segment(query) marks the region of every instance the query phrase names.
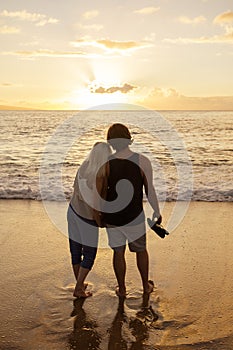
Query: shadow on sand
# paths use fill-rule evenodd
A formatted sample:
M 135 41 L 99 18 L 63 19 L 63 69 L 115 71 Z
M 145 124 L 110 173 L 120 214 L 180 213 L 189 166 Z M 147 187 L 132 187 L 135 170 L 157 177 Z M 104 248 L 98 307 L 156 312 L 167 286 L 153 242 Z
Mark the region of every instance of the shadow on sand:
M 149 336 L 148 327 L 148 322 L 150 323 L 154 322 L 158 319 L 158 315 L 156 314 L 151 306 L 149 306 L 149 295 L 143 295 L 143 299 L 141 309 L 137 312 L 135 317 L 128 318 L 125 312 L 124 307 L 125 298 L 119 297 L 118 309 L 109 331 L 109 337 L 108 350 L 137 350 L 144 349 L 143 343 L 147 340 Z M 131 334 L 135 340 L 129 343 L 124 337 L 122 333 L 122 328 L 124 323 L 128 323 L 128 328 Z

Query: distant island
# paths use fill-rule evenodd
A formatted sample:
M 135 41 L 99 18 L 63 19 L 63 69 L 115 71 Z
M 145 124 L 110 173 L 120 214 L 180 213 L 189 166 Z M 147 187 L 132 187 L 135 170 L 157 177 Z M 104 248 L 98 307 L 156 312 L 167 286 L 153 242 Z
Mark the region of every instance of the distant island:
M 0 105 L 0 111 L 18 111 L 24 111 L 22 110 L 29 111 L 79 111 L 83 109 L 73 108 L 67 109 L 66 107 L 65 109 L 59 108 L 40 108 L 12 106 Z M 213 108 L 201 108 L 201 105 L 200 108 L 189 108 L 185 109 L 183 108 L 178 109 L 174 108 L 175 109 L 167 108 L 159 108 L 155 109 L 147 108 L 145 106 L 145 110 L 164 111 L 194 111 L 198 112 L 203 111 L 233 111 L 233 108 L 225 108 L 221 109 L 217 107 L 213 106 Z M 140 110 L 140 108 L 135 108 L 134 110 L 134 105 L 132 105 L 128 104 L 128 108 L 125 108 L 125 104 L 123 104 L 123 108 L 121 109 L 121 105 L 120 103 L 117 109 L 116 106 L 117 105 L 119 104 L 112 104 L 112 106 L 115 105 L 115 108 L 111 108 L 117 110 L 125 110 L 129 111 Z M 88 108 L 82 110 L 94 111 L 99 110 L 95 108 Z M 143 106 L 141 110 L 144 110 Z M 107 107 L 106 110 L 110 110 Z
M 10 106 L 0 105 L 0 110 L 36 110 L 33 108 L 20 107 L 16 106 Z

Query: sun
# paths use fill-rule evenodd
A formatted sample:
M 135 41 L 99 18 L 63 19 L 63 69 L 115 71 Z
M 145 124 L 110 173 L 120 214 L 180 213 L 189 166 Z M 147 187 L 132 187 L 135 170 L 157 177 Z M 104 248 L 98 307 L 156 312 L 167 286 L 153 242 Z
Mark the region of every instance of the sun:
M 120 91 L 116 91 L 106 92 L 107 89 L 115 87 L 122 87 L 127 80 L 124 76 L 125 71 L 117 61 L 114 65 L 113 62 L 108 60 L 94 60 L 90 63 L 89 70 L 89 74 L 83 82 L 83 86 L 77 89 L 73 90 L 69 98 L 70 103 L 75 106 L 81 109 L 91 108 L 92 107 L 105 104 L 118 103 L 131 103 L 132 99 L 132 95 L 129 93 L 123 93 Z
M 118 85 L 125 79 L 126 75 L 125 68 L 120 64 L 118 60 L 110 59 L 112 60 L 105 59 L 101 60 L 95 59 L 97 60 L 94 60 L 90 63 L 93 74 L 93 81 L 98 84 L 102 84 L 106 86 Z

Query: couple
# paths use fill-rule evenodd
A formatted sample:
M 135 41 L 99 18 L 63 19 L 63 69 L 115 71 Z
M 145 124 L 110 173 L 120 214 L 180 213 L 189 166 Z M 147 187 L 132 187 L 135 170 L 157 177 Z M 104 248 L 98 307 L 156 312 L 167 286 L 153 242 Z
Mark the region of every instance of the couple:
M 153 185 L 152 166 L 148 158 L 141 154 L 132 151 L 129 147 L 132 142 L 131 134 L 125 125 L 117 123 L 109 127 L 107 135 L 107 142 L 97 142 L 93 147 L 89 155 L 79 168 L 74 183 L 74 190 L 67 213 L 69 240 L 73 271 L 76 279 L 76 284 L 74 292 L 74 297 L 90 297 L 92 293 L 86 290 L 87 284 L 83 282 L 93 266 L 97 251 L 99 227 L 106 227 L 110 246 L 113 250 L 113 265 L 118 285 L 115 293 L 120 297 L 126 297 L 125 279 L 126 269 L 125 254 L 126 242 L 128 242 L 129 250 L 136 253 L 137 266 L 141 277 L 144 295 L 153 292 L 153 281 L 148 281 L 148 272 L 149 260 L 146 245 L 146 234 L 145 215 L 143 209 L 143 187 L 150 204 L 154 211 L 153 218 L 157 218 L 157 223 L 161 223 L 162 219 L 155 190 Z M 112 155 L 111 147 L 116 151 Z

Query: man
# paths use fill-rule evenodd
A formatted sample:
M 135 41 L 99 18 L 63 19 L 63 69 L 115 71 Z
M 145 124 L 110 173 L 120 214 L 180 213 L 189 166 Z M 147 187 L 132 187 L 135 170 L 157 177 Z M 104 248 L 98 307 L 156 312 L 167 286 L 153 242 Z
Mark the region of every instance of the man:
M 119 297 L 126 297 L 125 276 L 126 272 L 125 249 L 127 240 L 130 251 L 136 253 L 137 266 L 141 277 L 144 295 L 152 292 L 154 286 L 153 281 L 148 280 L 149 259 L 146 247 L 146 234 L 145 215 L 143 209 L 143 187 L 147 196 L 148 200 L 154 211 L 153 218 L 157 218 L 159 225 L 162 219 L 156 194 L 153 184 L 152 169 L 151 163 L 149 159 L 143 155 L 132 151 L 129 146 L 132 142 L 131 136 L 128 129 L 125 125 L 117 123 L 110 126 L 107 135 L 107 139 L 110 144 L 116 151 L 109 159 L 109 168 L 108 185 L 104 218 L 107 228 L 109 240 L 109 244 L 113 250 L 113 265 L 118 284 L 116 292 Z

